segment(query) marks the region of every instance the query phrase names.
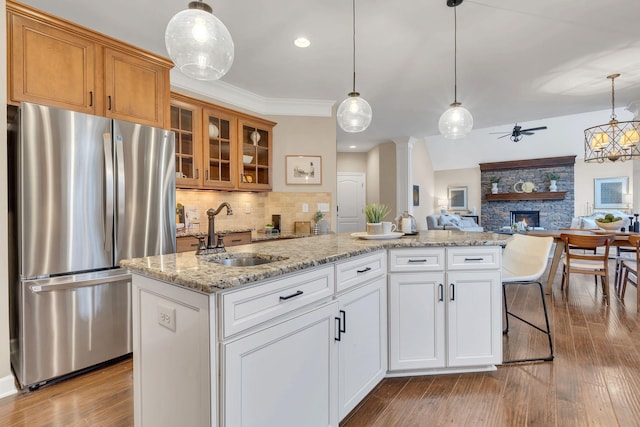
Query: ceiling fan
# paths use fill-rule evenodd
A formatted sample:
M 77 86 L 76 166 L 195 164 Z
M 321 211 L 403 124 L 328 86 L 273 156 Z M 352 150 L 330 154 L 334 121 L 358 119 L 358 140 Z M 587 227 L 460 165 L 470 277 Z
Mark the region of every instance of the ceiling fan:
M 492 134 L 505 134 L 497 138 L 499 139 L 509 136 L 513 142 L 519 142 L 523 137 L 523 135 L 533 135 L 535 131 L 547 129 L 546 126 L 524 129 L 516 123 L 512 131 L 510 132 L 492 132 Z

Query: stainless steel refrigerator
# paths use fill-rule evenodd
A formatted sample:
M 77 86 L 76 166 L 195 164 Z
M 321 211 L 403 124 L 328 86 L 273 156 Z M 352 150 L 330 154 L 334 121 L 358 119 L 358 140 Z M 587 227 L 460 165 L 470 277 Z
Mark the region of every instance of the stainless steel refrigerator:
M 131 352 L 131 279 L 127 271 L 119 268 L 119 260 L 175 252 L 175 158 L 174 135 L 171 131 L 23 102 L 9 125 L 9 196 L 10 276 L 11 360 L 13 369 L 21 386 L 35 388 L 52 379 L 82 370 Z

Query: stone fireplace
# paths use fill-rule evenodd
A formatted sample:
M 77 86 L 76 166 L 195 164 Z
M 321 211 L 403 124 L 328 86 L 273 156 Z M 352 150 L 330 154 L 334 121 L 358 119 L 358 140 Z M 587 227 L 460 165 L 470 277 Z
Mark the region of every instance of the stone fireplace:
M 482 197 L 481 206 L 481 222 L 486 231 L 501 231 L 503 227 L 512 225 L 514 219 L 511 212 L 538 212 L 537 219 L 538 226 L 547 229 L 556 229 L 570 226 L 574 213 L 574 174 L 575 156 L 534 159 L 480 164 Z M 547 173 L 553 173 L 561 177 L 557 183 L 558 190 L 554 192 L 549 191 L 549 183 L 546 179 Z M 522 185 L 515 185 L 520 182 L 532 182 L 536 187 L 535 191 L 526 192 L 522 191 Z M 498 194 L 491 194 L 491 178 L 500 178 Z M 534 226 L 526 219 L 528 226 Z

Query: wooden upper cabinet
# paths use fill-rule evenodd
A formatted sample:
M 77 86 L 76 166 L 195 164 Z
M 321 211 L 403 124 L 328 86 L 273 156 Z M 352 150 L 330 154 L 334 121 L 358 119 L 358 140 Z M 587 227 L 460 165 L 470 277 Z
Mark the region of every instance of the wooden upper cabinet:
M 198 188 L 202 187 L 202 138 L 202 127 L 201 123 L 202 107 L 183 101 L 172 99 L 170 109 L 170 129 L 175 132 L 176 172 L 176 186 L 179 188 Z
M 205 108 L 203 112 L 203 133 L 204 137 L 203 144 L 203 168 L 205 172 L 204 181 L 204 186 L 207 187 L 223 189 L 232 189 L 236 187 L 237 180 L 236 165 L 237 151 L 236 144 L 236 118 L 229 114 L 223 111 L 212 108 Z
M 272 186 L 272 135 L 273 123 L 255 119 L 238 119 L 239 150 L 238 168 L 240 172 L 239 179 L 238 188 L 248 190 L 270 190 Z
M 271 173 L 272 141 L 272 130 L 276 123 L 211 104 L 179 94 L 171 94 L 171 128 L 176 134 L 176 187 L 181 188 L 190 188 L 228 190 L 268 191 L 272 189 Z
M 8 19 L 9 35 L 9 66 L 8 79 L 10 99 L 17 102 L 24 101 L 54 106 L 91 114 L 95 113 L 96 46 L 92 41 L 21 16 L 9 14 Z
M 163 127 L 167 94 L 165 89 L 168 85 L 168 70 L 164 67 L 138 58 L 125 52 L 106 48 L 104 56 L 105 72 L 105 116 L 153 126 Z
M 90 114 L 100 115 L 163 128 L 169 128 L 169 71 L 173 65 L 168 59 L 158 56 L 19 3 L 10 0 L 6 1 L 8 46 L 8 86 L 9 102 L 16 105 L 23 101 L 32 102 Z

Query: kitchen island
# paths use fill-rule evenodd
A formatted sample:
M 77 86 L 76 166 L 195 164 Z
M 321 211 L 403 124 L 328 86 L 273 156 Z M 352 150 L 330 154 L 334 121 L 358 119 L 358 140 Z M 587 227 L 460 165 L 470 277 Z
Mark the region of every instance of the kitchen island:
M 196 256 L 191 252 L 123 261 L 133 274 L 134 396 L 136 425 L 221 425 L 232 426 L 277 425 L 335 426 L 384 376 L 489 370 L 501 361 L 501 333 L 500 248 L 510 236 L 450 231 L 430 231 L 393 240 L 362 240 L 343 233 L 233 247 L 225 254 Z M 220 264 L 224 258 L 242 258 L 249 255 L 273 262 L 249 267 L 232 267 Z

